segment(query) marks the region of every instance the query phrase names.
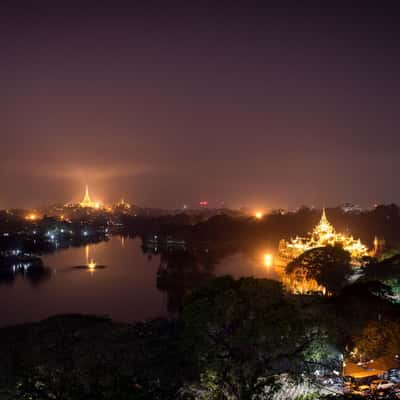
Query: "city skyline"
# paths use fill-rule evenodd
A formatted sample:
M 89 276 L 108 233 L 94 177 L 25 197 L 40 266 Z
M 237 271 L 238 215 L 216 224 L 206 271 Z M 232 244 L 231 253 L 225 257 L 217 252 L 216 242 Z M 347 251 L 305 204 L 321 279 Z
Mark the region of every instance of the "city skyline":
M 272 212 L 280 210 L 291 211 L 297 211 L 304 207 L 312 210 L 317 209 L 325 210 L 325 208 L 333 208 L 340 207 L 344 213 L 358 213 L 376 208 L 377 206 L 394 204 L 395 203 L 381 204 L 376 203 L 370 204 L 366 207 L 361 207 L 357 204 L 348 202 L 343 202 L 339 204 L 331 204 L 327 207 L 324 205 L 320 207 L 313 204 L 301 204 L 298 206 L 285 208 L 281 206 L 276 208 L 270 207 L 265 204 L 254 206 L 250 204 L 242 204 L 239 206 L 231 206 L 225 203 L 214 203 L 204 199 L 191 203 L 183 203 L 174 208 L 162 207 L 154 207 L 150 204 L 142 204 L 134 203 L 133 205 L 137 207 L 154 208 L 158 208 L 166 210 L 176 210 L 180 209 L 184 212 L 185 210 L 206 208 L 215 209 L 230 208 L 233 210 L 241 210 L 246 213 L 250 213 L 255 218 L 260 220 L 265 216 Z M 86 183 L 80 194 L 73 196 L 73 198 L 59 202 L 50 201 L 45 204 L 38 204 L 28 207 L 20 207 L 22 209 L 32 209 L 44 207 L 54 206 L 90 208 L 96 210 L 109 210 L 111 205 L 124 206 L 131 207 L 132 199 L 128 199 L 115 193 L 106 195 L 107 200 L 101 199 L 96 195 L 92 197 L 92 191 Z M 10 209 L 19 207 L 8 207 Z

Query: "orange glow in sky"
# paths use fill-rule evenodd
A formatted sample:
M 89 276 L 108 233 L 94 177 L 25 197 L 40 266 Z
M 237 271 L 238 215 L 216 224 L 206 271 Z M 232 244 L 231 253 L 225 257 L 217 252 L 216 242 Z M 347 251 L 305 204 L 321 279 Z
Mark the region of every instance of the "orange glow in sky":
M 256 219 L 262 219 L 264 215 L 262 211 L 256 211 L 254 215 Z

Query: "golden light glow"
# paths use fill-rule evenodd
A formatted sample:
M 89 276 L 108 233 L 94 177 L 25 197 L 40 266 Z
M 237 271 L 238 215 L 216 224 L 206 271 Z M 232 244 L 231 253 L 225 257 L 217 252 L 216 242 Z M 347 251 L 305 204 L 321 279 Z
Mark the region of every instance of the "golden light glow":
M 79 204 L 81 207 L 86 208 L 91 208 L 100 209 L 101 207 L 101 203 L 98 201 L 92 201 L 89 194 L 89 189 L 87 185 L 86 184 L 85 194 L 83 199 Z
M 269 268 L 270 267 L 272 266 L 273 262 L 273 256 L 271 254 L 267 253 L 264 256 L 264 265 Z
M 90 247 L 91 246 L 87 245 L 85 247 L 85 255 L 86 263 L 87 267 L 90 272 L 94 272 L 96 268 L 96 262 L 95 262 L 92 257 L 89 261 L 90 251 Z
M 116 205 L 117 205 L 117 207 L 125 208 L 126 209 L 130 209 L 131 207 L 131 206 L 128 202 L 127 203 L 123 197 Z
M 91 259 L 87 266 L 89 267 L 87 268 L 91 271 L 94 271 L 96 267 L 96 261 L 95 263 L 93 259 Z
M 308 250 L 319 247 L 340 245 L 345 250 L 349 252 L 351 256 L 353 264 L 358 264 L 361 257 L 368 256 L 369 252 L 367 247 L 361 243 L 360 239 L 355 239 L 351 236 L 336 232 L 334 228 L 328 220 L 324 209 L 319 223 L 307 238 L 297 237 L 289 241 L 281 240 L 279 244 L 279 255 L 282 263 L 286 264 Z
M 256 219 L 262 219 L 264 215 L 263 212 L 259 211 L 256 211 L 254 215 Z
M 38 219 L 38 215 L 35 214 L 35 213 L 31 213 L 29 214 L 24 218 L 27 220 L 32 221 L 36 221 Z
M 85 256 L 86 264 L 90 263 L 89 262 L 89 257 L 90 247 L 91 246 L 87 245 L 85 247 Z
M 315 279 L 310 279 L 306 277 L 304 273 L 297 273 L 294 277 L 285 273 L 281 276 L 281 280 L 285 288 L 292 293 L 297 294 L 306 294 L 321 293 L 324 295 L 331 295 L 324 286 L 319 284 Z

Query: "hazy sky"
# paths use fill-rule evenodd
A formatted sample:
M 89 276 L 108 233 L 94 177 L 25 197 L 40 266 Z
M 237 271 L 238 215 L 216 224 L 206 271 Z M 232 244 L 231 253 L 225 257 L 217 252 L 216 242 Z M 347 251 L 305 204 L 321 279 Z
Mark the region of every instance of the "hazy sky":
M 32 1 L 30 6 L 15 1 L 13 6 L 0 5 L 0 133 L 0 207 L 27 206 L 78 199 L 83 193 L 85 182 L 90 185 L 94 196 L 110 202 L 123 196 L 140 205 L 175 207 L 208 199 L 212 205 L 263 205 L 267 207 L 290 207 L 302 204 L 331 205 L 346 201 L 369 205 L 375 202 L 400 202 L 399 168 L 400 46 L 400 15 L 397 9 L 367 8 L 367 2 L 359 2 L 364 6 L 341 9 L 294 6 L 271 8 L 252 6 L 232 6 L 232 2 L 182 2 L 186 6 L 176 6 L 169 2 L 131 1 L 128 8 L 109 1 L 83 2 L 75 8 L 70 1 L 63 7 Z

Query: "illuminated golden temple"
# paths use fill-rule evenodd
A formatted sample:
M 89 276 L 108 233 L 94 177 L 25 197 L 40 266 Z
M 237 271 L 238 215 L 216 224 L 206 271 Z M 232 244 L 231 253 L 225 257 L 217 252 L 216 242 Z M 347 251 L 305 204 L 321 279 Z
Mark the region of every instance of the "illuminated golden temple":
M 86 208 L 94 208 L 99 209 L 100 207 L 100 203 L 98 202 L 92 201 L 89 194 L 89 189 L 87 185 L 86 186 L 85 194 L 83 199 L 79 204 L 81 207 Z
M 336 232 L 334 227 L 328 220 L 324 209 L 322 213 L 321 220 L 308 237 L 297 237 L 288 241 L 282 239 L 279 244 L 279 256 L 282 264 L 286 264 L 308 250 L 319 247 L 323 247 L 329 245 L 333 246 L 338 245 L 350 253 L 353 262 L 357 263 L 361 257 L 368 256 L 369 252 L 367 247 L 361 243 L 360 239 L 355 239 L 351 236 Z

